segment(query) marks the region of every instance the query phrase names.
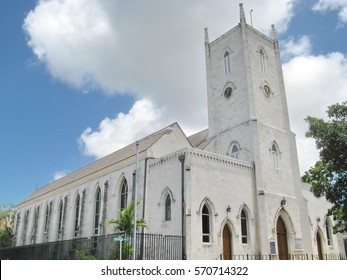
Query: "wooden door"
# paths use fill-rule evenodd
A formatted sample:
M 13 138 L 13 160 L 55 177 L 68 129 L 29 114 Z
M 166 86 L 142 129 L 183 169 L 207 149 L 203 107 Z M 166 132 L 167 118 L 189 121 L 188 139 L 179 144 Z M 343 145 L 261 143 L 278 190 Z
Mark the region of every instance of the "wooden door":
M 232 259 L 231 246 L 231 233 L 229 228 L 226 224 L 223 229 L 223 259 L 226 260 L 230 260 Z
M 279 216 L 277 223 L 276 229 L 277 233 L 277 240 L 278 252 L 278 256 L 280 260 L 287 260 L 289 255 L 288 254 L 288 249 L 287 232 L 285 224 L 282 218 L 280 217 Z
M 321 237 L 321 236 L 317 230 L 316 241 L 317 239 L 317 244 L 318 256 L 319 260 L 323 260 L 322 244 Z

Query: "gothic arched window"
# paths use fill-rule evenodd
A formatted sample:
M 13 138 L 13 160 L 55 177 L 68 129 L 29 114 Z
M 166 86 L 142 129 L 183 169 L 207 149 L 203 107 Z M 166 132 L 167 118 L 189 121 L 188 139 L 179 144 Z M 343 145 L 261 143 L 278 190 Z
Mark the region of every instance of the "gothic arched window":
M 26 242 L 27 234 L 28 223 L 29 215 L 29 209 L 25 211 L 24 218 L 24 225 L 22 238 L 23 242 L 23 245 L 25 245 L 28 243 Z
M 165 202 L 165 221 L 170 221 L 171 219 L 171 198 L 169 194 L 167 194 Z
M 277 142 L 273 142 L 271 149 L 272 161 L 274 170 L 275 169 L 279 169 L 279 149 L 276 143 Z
M 241 212 L 241 230 L 242 244 L 247 244 L 248 242 L 249 237 L 248 228 L 248 219 L 246 211 L 243 209 Z
M 45 209 L 44 231 L 45 240 L 47 241 L 48 239 L 49 226 L 50 210 L 50 205 L 48 204 Z
M 224 54 L 224 70 L 225 74 L 229 74 L 230 72 L 230 54 L 227 50 Z
M 101 205 L 101 192 L 100 187 L 98 187 L 95 198 L 95 206 L 94 223 L 94 234 L 99 234 L 100 215 Z
M 40 206 L 38 206 L 37 208 L 36 206 L 34 213 L 33 230 L 32 242 L 34 245 L 36 241 L 37 229 L 38 227 L 39 213 Z
M 202 209 L 202 241 L 205 243 L 209 243 L 211 239 L 211 216 L 210 211 L 206 204 L 205 204 Z
M 64 201 L 60 200 L 58 211 L 58 240 L 61 237 L 62 231 L 63 213 L 63 202 Z
M 265 73 L 266 71 L 266 64 L 265 53 L 263 49 L 260 49 L 259 52 L 260 57 L 260 61 L 261 71 Z
M 128 187 L 127 180 L 124 178 L 121 185 L 120 200 L 120 210 L 122 210 L 126 208 L 127 207 L 128 191 Z
M 229 156 L 235 159 L 238 159 L 239 157 L 240 151 L 240 147 L 238 143 L 237 142 L 233 142 L 230 146 L 229 152 Z
M 77 237 L 79 232 L 80 216 L 80 195 L 78 194 L 75 201 L 75 211 L 74 228 L 74 237 Z
M 332 242 L 331 225 L 329 219 L 330 218 L 326 218 L 325 222 L 326 232 L 326 237 L 328 246 L 332 246 Z

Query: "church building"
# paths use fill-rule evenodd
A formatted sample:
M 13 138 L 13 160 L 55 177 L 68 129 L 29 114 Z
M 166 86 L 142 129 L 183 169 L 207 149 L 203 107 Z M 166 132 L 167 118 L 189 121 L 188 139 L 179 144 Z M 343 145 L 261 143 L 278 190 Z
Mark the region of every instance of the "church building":
M 37 190 L 19 204 L 14 227 L 14 245 L 19 246 L 108 235 L 113 233 L 112 227 L 105 224 L 107 220 L 118 217 L 118 211 L 127 207 L 134 198 L 140 201 L 137 207 L 137 218 L 144 218 L 148 225 L 144 233 L 183 236 L 182 259 L 231 259 L 237 256 L 252 256 L 256 255 L 271 256 L 275 259 L 302 259 L 306 254 L 322 260 L 337 255 L 345 257 L 342 235 L 333 233 L 334 220 L 326 214 L 330 205 L 324 198 L 316 199 L 309 190 L 310 186 L 302 183 L 300 178 L 295 135 L 290 129 L 286 95 L 277 35 L 273 25 L 271 38 L 247 24 L 242 4 L 240 4 L 240 23 L 214 41 L 210 41 L 207 27 L 205 31 L 205 47 L 208 111 L 208 128 L 191 136 L 187 137 L 178 124 L 174 123 L 91 164 L 67 175 Z

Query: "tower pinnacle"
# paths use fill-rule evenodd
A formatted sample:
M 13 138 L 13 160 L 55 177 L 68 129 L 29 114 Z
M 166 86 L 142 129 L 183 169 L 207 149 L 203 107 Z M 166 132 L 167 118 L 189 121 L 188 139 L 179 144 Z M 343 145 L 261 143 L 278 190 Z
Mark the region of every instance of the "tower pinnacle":
M 205 44 L 208 43 L 209 43 L 209 37 L 208 32 L 208 28 L 204 28 L 205 32 Z
M 240 23 L 246 23 L 246 19 L 243 6 L 243 3 L 241 3 L 239 4 L 240 8 Z

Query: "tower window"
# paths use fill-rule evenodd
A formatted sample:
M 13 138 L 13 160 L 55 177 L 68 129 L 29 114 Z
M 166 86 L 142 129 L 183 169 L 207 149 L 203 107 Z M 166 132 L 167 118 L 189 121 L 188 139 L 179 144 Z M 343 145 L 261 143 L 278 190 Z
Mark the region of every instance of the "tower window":
M 233 142 L 230 147 L 229 152 L 230 157 L 234 158 L 235 159 L 239 159 L 240 149 L 240 147 L 238 143 L 237 142 Z
M 228 51 L 226 51 L 224 55 L 224 70 L 225 74 L 229 74 L 230 72 L 230 55 Z
M 242 240 L 242 244 L 247 244 L 248 242 L 248 225 L 247 216 L 245 210 L 242 210 L 241 213 L 241 232 Z
M 171 198 L 169 194 L 168 194 L 165 201 L 165 221 L 170 221 L 171 219 Z
M 271 151 L 273 167 L 275 169 L 279 169 L 279 149 L 276 143 L 274 142 L 272 145 Z
M 266 71 L 266 64 L 265 53 L 263 49 L 260 49 L 259 52 L 260 58 L 260 62 L 261 70 L 264 74 Z
M 205 203 L 202 209 L 202 240 L 204 243 L 208 243 L 210 242 L 211 230 L 211 226 L 210 222 L 211 222 L 210 216 L 210 212 L 208 208 Z

